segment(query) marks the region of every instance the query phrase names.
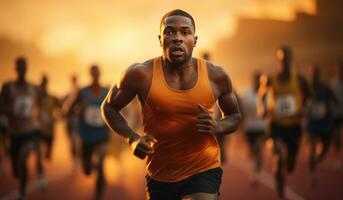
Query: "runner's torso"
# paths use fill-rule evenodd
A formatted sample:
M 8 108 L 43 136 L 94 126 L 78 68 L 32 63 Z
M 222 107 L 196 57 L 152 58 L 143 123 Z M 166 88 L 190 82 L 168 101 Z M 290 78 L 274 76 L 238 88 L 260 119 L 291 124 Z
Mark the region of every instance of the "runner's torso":
M 212 111 L 215 102 L 209 80 L 207 70 L 207 66 L 204 60 L 197 59 L 197 79 L 196 83 L 192 88 L 185 90 L 179 90 L 172 87 L 166 81 L 160 57 L 154 60 L 151 86 L 147 96 L 145 104 L 143 108 L 143 123 L 145 133 L 149 134 L 155 137 L 159 141 L 155 147 L 155 153 L 148 157 L 147 164 L 148 175 L 159 181 L 172 182 L 178 181 L 188 177 L 196 173 L 202 172 L 220 166 L 220 151 L 215 137 L 202 134 L 197 132 L 195 125 L 199 112 L 198 103 Z
M 24 85 L 20 86 L 15 82 L 11 82 L 9 85 L 9 112 L 7 113 L 8 117 L 9 125 L 9 130 L 11 134 L 17 134 L 19 135 L 27 133 L 37 129 L 38 128 L 37 111 L 38 104 L 37 97 L 37 92 L 36 87 L 28 83 Z
M 94 95 L 89 87 L 86 87 L 80 90 L 80 94 L 82 102 L 82 107 L 80 115 L 79 124 L 79 131 L 81 138 L 83 142 L 90 143 L 97 142 L 102 140 L 106 140 L 108 137 L 108 130 L 102 118 L 100 108 L 102 102 L 105 98 L 108 92 L 108 89 L 103 87 L 100 90 L 98 95 Z
M 290 74 L 290 77 L 288 81 L 280 81 L 278 76 L 273 76 L 271 80 L 271 91 L 269 95 L 268 108 L 270 115 L 271 123 L 282 126 L 290 126 L 299 125 L 301 122 L 301 116 L 302 102 L 303 100 L 297 74 L 293 69 Z
M 246 93 L 244 93 L 242 100 L 241 100 L 244 113 L 244 129 L 250 131 L 248 130 L 257 131 L 263 131 L 266 123 L 265 120 L 257 116 L 257 94 L 253 89 L 249 89 Z

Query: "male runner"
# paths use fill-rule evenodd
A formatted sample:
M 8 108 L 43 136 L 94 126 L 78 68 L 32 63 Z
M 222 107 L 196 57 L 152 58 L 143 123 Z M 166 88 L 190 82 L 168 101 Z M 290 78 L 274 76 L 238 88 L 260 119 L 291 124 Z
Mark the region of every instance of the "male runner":
M 275 162 L 275 175 L 277 192 L 280 198 L 284 197 L 285 178 L 286 172 L 291 173 L 294 169 L 300 142 L 302 130 L 301 124 L 302 116 L 302 110 L 305 100 L 309 94 L 309 87 L 304 77 L 298 74 L 291 64 L 292 58 L 292 51 L 290 47 L 286 46 L 282 46 L 278 48 L 276 56 L 279 62 L 278 72 L 262 84 L 259 89 L 259 108 L 258 114 L 263 115 L 268 114 L 270 122 L 270 129 L 274 144 Z M 268 106 L 263 102 L 263 98 L 268 92 Z
M 316 170 L 318 165 L 325 157 L 329 148 L 333 131 L 334 123 L 332 110 L 330 108 L 334 103 L 337 107 L 338 102 L 332 90 L 321 79 L 320 69 L 316 64 L 311 67 L 311 83 L 313 94 L 308 100 L 307 129 L 310 137 L 310 151 L 309 158 L 310 176 L 310 180 L 311 186 L 315 186 L 317 182 L 317 177 Z M 318 153 L 318 147 L 321 143 L 322 149 Z
M 56 111 L 60 108 L 60 104 L 58 99 L 50 94 L 49 93 L 47 88 L 48 86 L 48 77 L 45 75 L 43 75 L 40 86 L 40 92 L 39 96 L 40 106 L 39 116 L 40 128 L 41 138 L 44 143 L 46 143 L 47 149 L 45 156 L 46 159 L 50 160 L 51 158 L 51 154 L 52 146 L 54 138 L 54 133 L 56 118 Z
M 81 141 L 81 158 L 83 170 L 86 175 L 90 175 L 94 167 L 97 173 L 97 177 L 95 191 L 95 198 L 100 199 L 103 193 L 105 184 L 104 167 L 104 162 L 108 147 L 109 131 L 104 122 L 101 116 L 100 106 L 102 102 L 105 98 L 107 93 L 108 93 L 108 89 L 104 87 L 100 84 L 100 71 L 98 65 L 93 65 L 90 69 L 90 74 L 92 79 L 92 83 L 88 86 L 81 89 L 71 107 L 79 107 L 80 112 L 79 115 L 79 123 L 78 127 Z M 97 163 L 93 162 L 94 154 L 97 158 Z
M 162 17 L 160 24 L 160 32 L 159 39 L 163 55 L 129 67 L 120 81 L 111 90 L 102 105 L 102 111 L 106 124 L 126 140 L 133 150 L 133 154 L 143 159 L 147 154 L 147 199 L 153 200 L 162 199 L 204 199 L 211 200 L 218 199 L 218 194 L 221 181 L 222 171 L 220 167 L 220 150 L 216 139 L 216 135 L 233 133 L 238 127 L 241 117 L 237 101 L 233 93 L 231 81 L 229 77 L 222 68 L 202 59 L 193 58 L 192 53 L 198 39 L 195 35 L 195 25 L 193 17 L 185 11 L 177 9 L 169 12 Z M 144 130 L 147 135 L 140 135 L 130 128 L 120 112 L 137 94 L 142 105 Z M 220 120 L 215 120 L 213 114 L 213 106 L 217 100 L 224 116 Z
M 253 172 L 251 178 L 251 183 L 254 184 L 258 183 L 258 177 L 261 171 L 262 165 L 262 153 L 265 136 L 266 120 L 262 118 L 257 115 L 257 105 L 258 89 L 260 84 L 261 74 L 257 72 L 255 72 L 252 79 L 252 87 L 245 91 L 241 97 L 241 105 L 243 116 L 243 128 L 250 152 L 250 155 L 254 162 L 254 167 Z
M 46 183 L 43 174 L 43 170 L 40 157 L 39 138 L 38 111 L 39 104 L 37 88 L 26 80 L 27 63 L 25 57 L 19 57 L 16 61 L 16 66 L 17 80 L 6 82 L 3 86 L 1 91 L 0 100 L 1 112 L 7 116 L 8 122 L 8 129 L 10 137 L 10 149 L 12 169 L 14 176 L 20 180 L 20 199 L 25 198 L 26 189 L 28 178 L 28 170 L 27 161 L 30 153 L 33 151 L 37 154 L 37 165 L 39 177 L 40 177 L 39 182 L 42 189 L 45 187 Z
M 77 142 L 79 137 L 78 132 L 78 115 L 79 111 L 77 106 L 72 105 L 75 101 L 77 97 L 80 88 L 79 88 L 77 76 L 73 75 L 71 78 L 71 90 L 69 94 L 63 99 L 62 108 L 62 112 L 65 118 L 65 125 L 66 131 L 69 137 L 71 154 L 73 159 L 73 167 L 72 174 L 75 175 L 75 173 L 78 168 L 79 164 L 79 160 L 78 158 L 79 154 Z

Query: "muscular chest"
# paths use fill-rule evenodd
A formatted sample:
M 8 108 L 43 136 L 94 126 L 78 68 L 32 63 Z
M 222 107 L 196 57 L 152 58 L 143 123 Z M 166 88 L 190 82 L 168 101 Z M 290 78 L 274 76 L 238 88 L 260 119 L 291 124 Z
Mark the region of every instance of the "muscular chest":
M 164 78 L 167 85 L 174 89 L 181 90 L 185 90 L 193 88 L 195 86 L 198 79 L 197 73 L 196 72 L 191 74 L 186 75 L 182 74 L 181 75 L 175 74 L 165 74 Z

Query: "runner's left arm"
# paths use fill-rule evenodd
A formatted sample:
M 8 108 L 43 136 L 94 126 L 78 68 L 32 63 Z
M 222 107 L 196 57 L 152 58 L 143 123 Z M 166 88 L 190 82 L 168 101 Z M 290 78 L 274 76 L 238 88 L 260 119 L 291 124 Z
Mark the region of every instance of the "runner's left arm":
M 303 101 L 305 104 L 307 100 L 310 99 L 313 94 L 312 93 L 311 88 L 307 80 L 302 75 L 298 75 L 298 80 L 300 87 L 303 97 Z
M 224 116 L 220 119 L 216 120 L 210 114 L 208 110 L 199 104 L 199 108 L 201 112 L 198 117 L 197 123 L 196 125 L 198 132 L 205 134 L 213 135 L 217 135 L 224 134 L 224 135 L 232 133 L 238 129 L 241 119 L 241 115 L 237 98 L 232 88 L 232 84 L 230 79 L 228 75 L 224 71 L 222 68 L 216 67 L 215 69 L 216 71 L 214 83 L 216 95 L 214 96 L 218 96 L 218 104 Z
M 8 104 L 9 98 L 9 85 L 10 84 L 6 83 L 4 84 L 3 84 L 1 89 L 0 96 L 0 114 L 7 114 L 9 108 Z

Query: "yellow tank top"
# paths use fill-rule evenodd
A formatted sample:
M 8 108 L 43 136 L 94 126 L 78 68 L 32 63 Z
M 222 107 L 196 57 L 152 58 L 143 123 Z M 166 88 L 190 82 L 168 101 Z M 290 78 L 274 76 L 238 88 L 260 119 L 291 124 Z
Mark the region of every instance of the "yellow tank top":
M 149 176 L 156 180 L 166 182 L 174 182 L 182 180 L 194 174 L 206 171 L 220 166 L 220 152 L 216 137 L 202 134 L 197 132 L 195 125 L 199 114 L 198 103 L 213 111 L 215 102 L 208 77 L 206 61 L 197 58 L 198 78 L 196 84 L 192 88 L 185 90 L 177 90 L 168 85 L 165 79 L 161 62 L 161 57 L 154 58 L 152 83 L 150 89 L 143 111 L 143 123 L 145 133 L 153 136 L 159 141 L 155 146 L 155 153 L 147 158 L 147 171 Z
M 303 101 L 301 90 L 298 81 L 297 73 L 292 69 L 289 82 L 287 83 L 280 82 L 276 74 L 272 79 L 271 83 L 272 91 L 270 95 L 270 100 L 268 104 L 270 116 L 271 116 L 271 123 L 282 126 L 287 126 L 300 125 L 301 121 L 301 109 Z

